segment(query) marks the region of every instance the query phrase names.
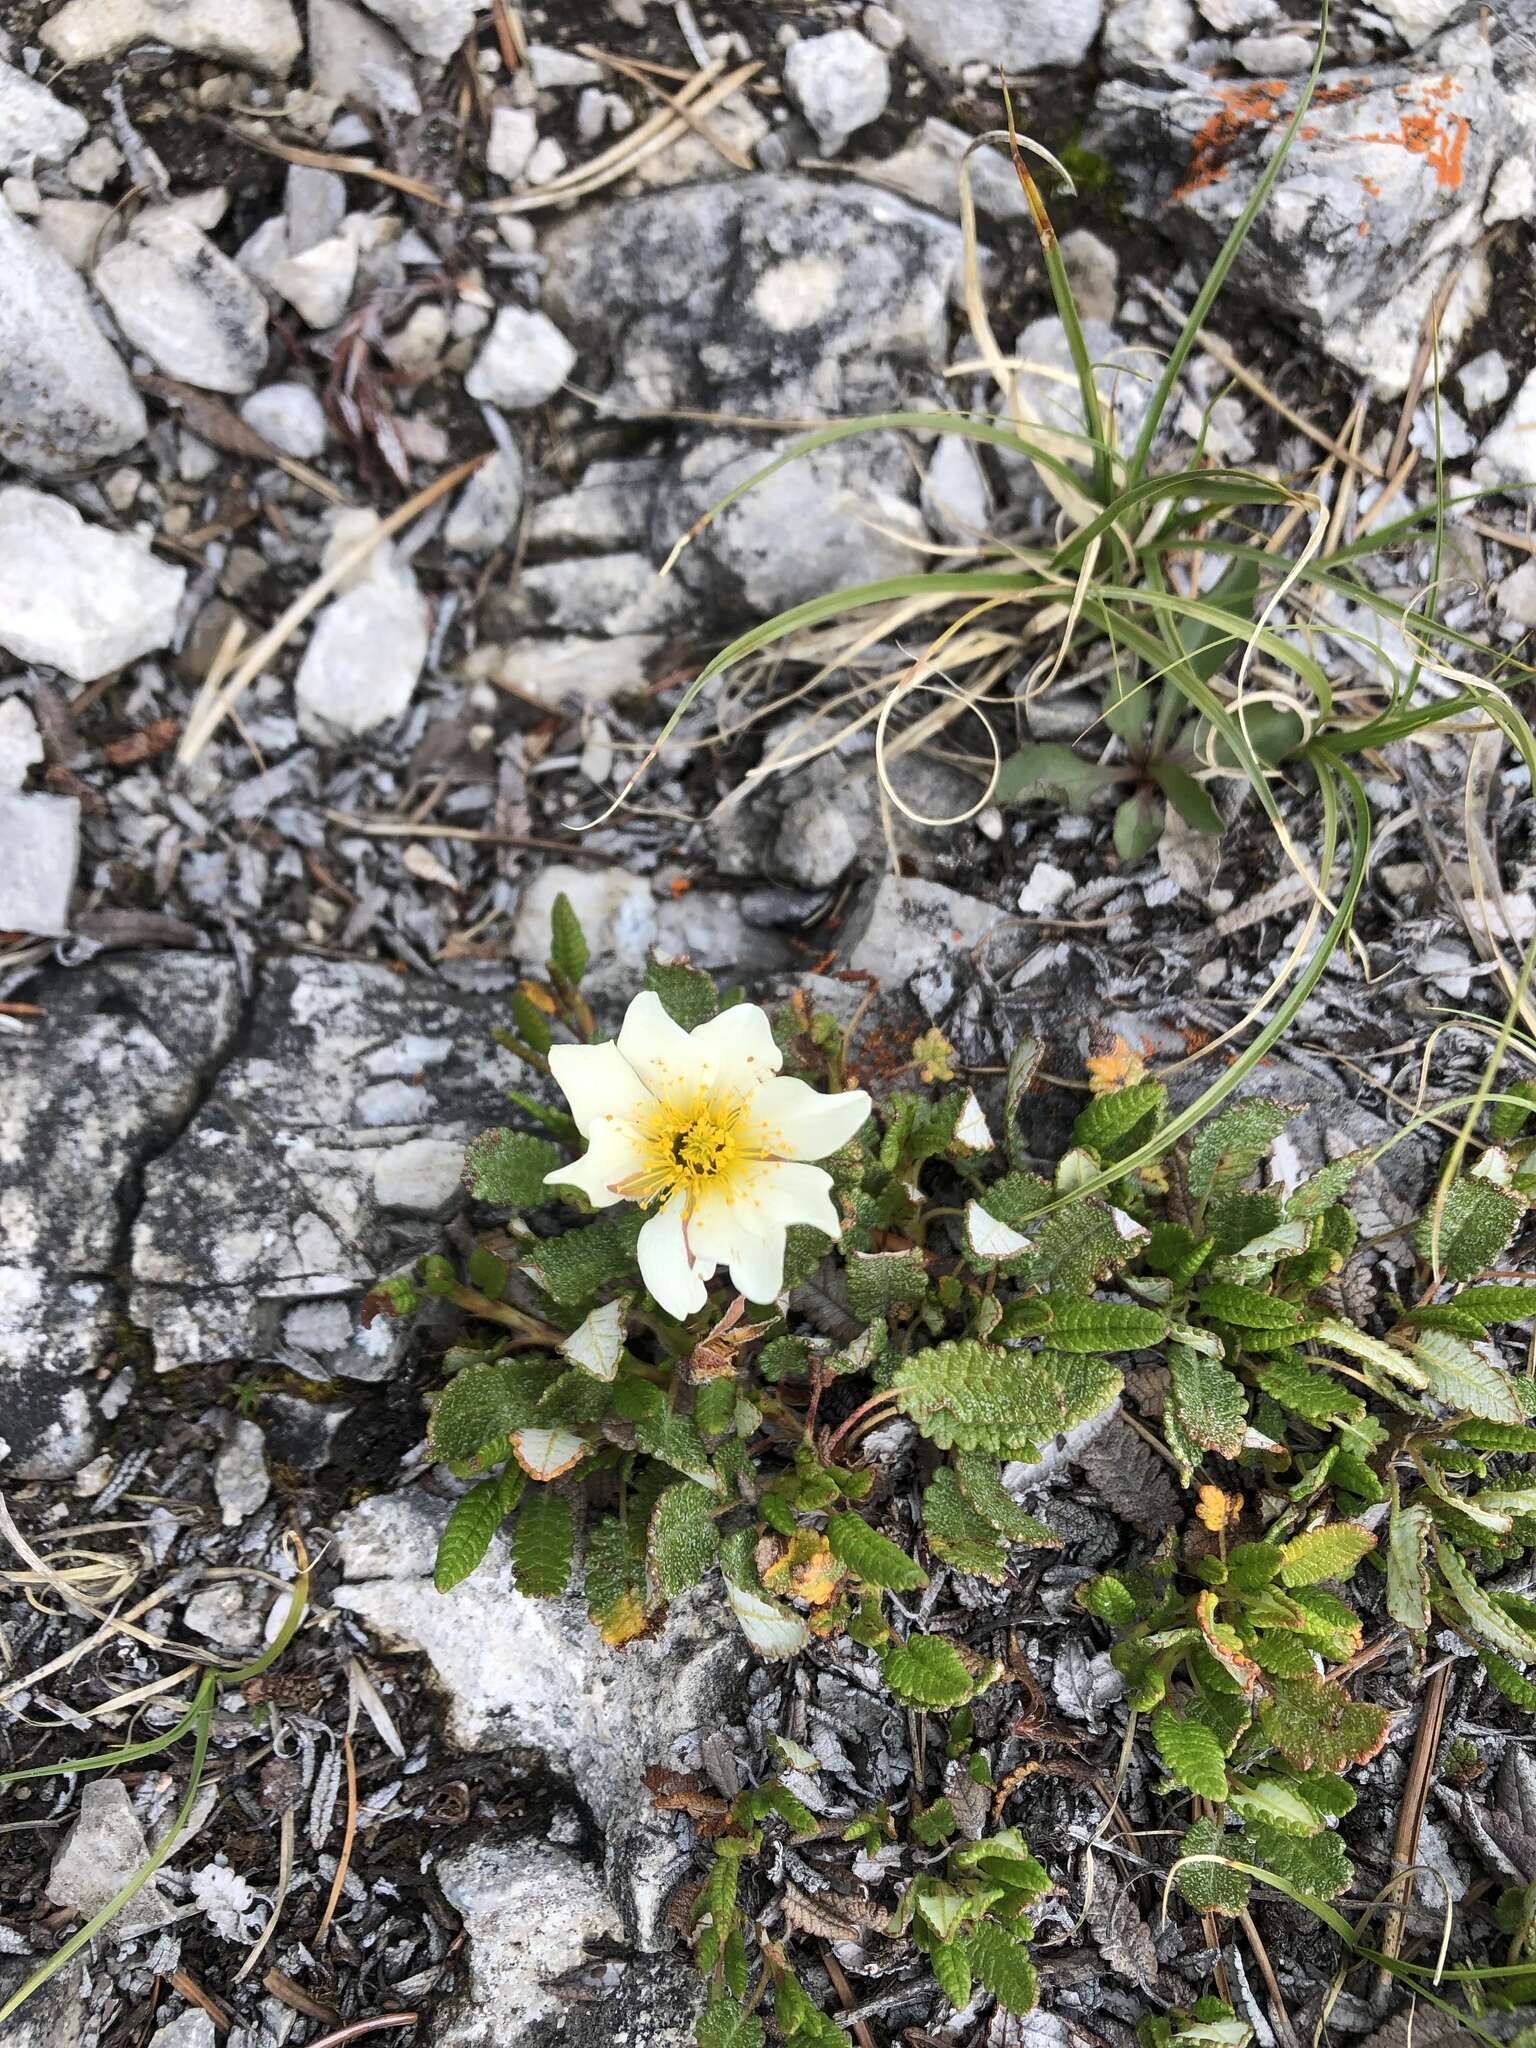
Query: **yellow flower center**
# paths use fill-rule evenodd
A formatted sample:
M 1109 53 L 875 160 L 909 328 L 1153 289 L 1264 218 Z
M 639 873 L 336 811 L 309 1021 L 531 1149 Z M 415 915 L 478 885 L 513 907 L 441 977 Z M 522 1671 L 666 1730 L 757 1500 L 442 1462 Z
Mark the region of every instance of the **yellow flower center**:
M 753 1155 L 741 1126 L 743 1103 L 718 1103 L 702 1092 L 686 1098 L 657 1101 L 638 1128 L 647 1164 L 616 1189 L 644 1206 L 668 1200 L 681 1189 L 685 1193 L 690 1211 L 704 1192 L 726 1190 Z

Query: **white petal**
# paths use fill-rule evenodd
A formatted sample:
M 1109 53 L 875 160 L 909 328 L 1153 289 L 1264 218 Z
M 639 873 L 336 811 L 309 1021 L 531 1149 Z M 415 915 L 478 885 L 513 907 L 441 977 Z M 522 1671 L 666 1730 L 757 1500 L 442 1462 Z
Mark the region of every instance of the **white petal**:
M 765 1303 L 772 1301 L 782 1289 L 786 1226 L 771 1213 L 765 1198 L 755 1199 L 736 1185 L 729 1200 L 721 1194 L 701 1194 L 688 1225 L 688 1241 L 697 1259 L 728 1266 L 734 1286 L 750 1301 Z M 754 1169 L 751 1182 L 755 1186 L 762 1169 Z
M 747 1198 L 757 1206 L 765 1223 L 770 1222 L 782 1229 L 794 1224 L 810 1225 L 837 1239 L 841 1232 L 841 1220 L 832 1199 L 832 1180 L 820 1167 L 796 1161 L 763 1161 L 755 1170 L 747 1189 Z
M 580 1135 L 589 1136 L 596 1118 L 602 1113 L 628 1119 L 645 1112 L 650 1098 L 644 1083 L 613 1040 L 591 1045 L 556 1045 L 548 1054 L 552 1075 L 565 1094 Z
M 647 1089 L 656 1097 L 666 1098 L 696 1088 L 700 1079 L 699 1062 L 692 1048 L 691 1036 L 670 1018 L 656 993 L 645 990 L 630 1001 L 617 1041 L 618 1050 Z
M 679 1192 L 642 1227 L 636 1244 L 640 1273 L 653 1297 L 668 1315 L 684 1319 L 703 1307 L 707 1298 L 706 1279 L 713 1276 L 714 1264 L 695 1265 L 684 1229 L 685 1200 Z
M 590 1124 L 588 1150 L 569 1165 L 554 1169 L 544 1177 L 547 1185 L 572 1185 L 580 1189 L 596 1207 L 606 1207 L 623 1198 L 618 1187 L 645 1166 L 649 1157 L 635 1131 L 617 1116 L 601 1111 Z
M 775 1076 L 764 1082 L 752 1097 L 749 1108 L 755 1145 L 769 1158 L 793 1160 L 818 1160 L 838 1150 L 854 1136 L 870 1116 L 871 1098 L 861 1089 L 834 1095 L 822 1094 L 798 1079 Z
M 748 1095 L 766 1079 L 778 1075 L 784 1056 L 774 1041 L 768 1015 L 757 1005 L 742 1003 L 723 1011 L 688 1035 L 692 1054 L 709 1086 L 718 1092 L 735 1096 Z

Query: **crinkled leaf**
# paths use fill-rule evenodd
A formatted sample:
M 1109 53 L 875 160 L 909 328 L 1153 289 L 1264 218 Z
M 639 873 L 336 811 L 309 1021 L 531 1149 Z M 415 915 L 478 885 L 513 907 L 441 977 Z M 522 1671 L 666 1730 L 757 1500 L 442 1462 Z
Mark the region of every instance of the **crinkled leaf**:
M 1178 1343 L 1170 1344 L 1167 1353 L 1171 1376 L 1170 1391 L 1183 1432 L 1193 1443 L 1230 1459 L 1241 1450 L 1248 1423 L 1246 1394 L 1240 1382 L 1216 1360 Z
M 1113 1160 L 1124 1155 L 1153 1133 L 1164 1118 L 1167 1102 L 1167 1088 L 1161 1081 L 1146 1080 L 1092 1097 L 1073 1125 L 1073 1142 L 1094 1152 L 1102 1159 Z
M 554 899 L 551 916 L 551 945 L 549 964 L 552 976 L 562 979 L 573 987 L 580 983 L 590 959 L 589 947 L 581 924 L 567 896 L 562 891 Z
M 499 1475 L 482 1482 L 456 1502 L 439 1540 L 434 1576 L 437 1592 L 447 1593 L 472 1574 L 483 1561 L 503 1517 L 502 1486 Z
M 1197 1911 L 1214 1911 L 1234 1917 L 1246 1908 L 1252 1885 L 1247 1873 L 1218 1863 L 1179 1863 L 1175 1881 L 1182 1896 Z M 1180 1857 L 1227 1854 L 1224 1830 L 1216 1819 L 1202 1818 L 1187 1828 L 1180 1845 Z
M 1042 1522 L 1022 1509 L 1002 1484 L 1001 1470 L 996 1459 L 977 1452 L 963 1451 L 955 1454 L 954 1467 L 960 1488 L 968 1504 L 1008 1542 L 1020 1542 L 1040 1547 L 1059 1548 L 1062 1540 Z
M 549 1139 L 518 1131 L 494 1129 L 473 1140 L 466 1152 L 464 1178 L 470 1192 L 477 1200 L 499 1207 L 524 1208 L 541 1206 L 559 1198 L 559 1187 L 545 1185 L 545 1176 L 568 1163 L 562 1150 Z
M 928 1584 L 927 1574 L 901 1547 L 870 1526 L 863 1517 L 850 1511 L 830 1515 L 826 1525 L 826 1537 L 833 1555 L 864 1583 L 882 1590 L 912 1591 Z
M 945 1709 L 960 1706 L 993 1681 L 1000 1666 L 984 1667 L 981 1682 L 954 1642 L 936 1635 L 912 1634 L 906 1642 L 888 1645 L 882 1659 L 886 1685 L 901 1705 L 925 1709 Z
M 1164 1704 L 1152 1716 L 1152 1733 L 1161 1759 L 1170 1776 L 1182 1787 L 1214 1801 L 1224 1801 L 1229 1791 L 1222 1745 L 1209 1729 L 1196 1722 L 1183 1719 Z
M 640 1525 L 622 1525 L 616 1516 L 605 1516 L 593 1527 L 586 1541 L 584 1592 L 589 1617 L 609 1647 L 616 1647 L 642 1634 L 646 1625 L 644 1560 L 635 1543 Z
M 1038 1994 L 1038 1979 L 1026 1945 L 991 1920 L 981 1923 L 969 1940 L 970 1963 L 976 1980 L 1009 2012 L 1022 2015 L 1034 2009 Z
M 1229 1106 L 1199 1129 L 1191 1146 L 1187 1175 L 1190 1194 L 1197 1200 L 1205 1198 L 1223 1184 L 1236 1185 L 1246 1181 L 1256 1170 L 1295 1110 L 1267 1101 L 1250 1099 Z
M 1430 1515 L 1422 1505 L 1399 1506 L 1395 1500 L 1389 1523 L 1387 1551 L 1387 1606 L 1392 1618 L 1412 1633 L 1422 1635 L 1430 1625 L 1427 1554 L 1430 1531 Z
M 1229 1282 L 1217 1282 L 1200 1289 L 1196 1298 L 1201 1316 L 1245 1330 L 1292 1330 L 1307 1320 L 1306 1311 L 1297 1304 L 1255 1288 Z
M 454 1464 L 504 1455 L 512 1431 L 532 1419 L 542 1387 L 526 1363 L 507 1360 L 467 1367 L 434 1399 L 428 1436 L 435 1457 Z
M 555 1597 L 565 1592 L 570 1576 L 574 1544 L 574 1527 L 571 1508 L 561 1494 L 543 1486 L 527 1492 L 518 1513 L 512 1540 L 512 1568 L 517 1590 L 530 1597 Z
M 1282 1584 L 1292 1587 L 1316 1585 L 1328 1579 L 1348 1579 L 1363 1556 L 1376 1547 L 1376 1537 L 1372 1532 L 1353 1522 L 1336 1522 L 1303 1532 L 1282 1545 L 1282 1560 L 1278 1575 Z
M 1488 1356 L 1448 1330 L 1421 1330 L 1412 1350 L 1414 1358 L 1424 1372 L 1429 1392 L 1445 1406 L 1488 1421 L 1517 1425 L 1524 1420 L 1524 1409 L 1506 1372 Z
M 1047 1334 L 1053 1351 L 1073 1354 L 1110 1353 L 1150 1348 L 1162 1342 L 1168 1331 L 1168 1316 L 1159 1310 L 1118 1303 L 1055 1297 L 1051 1299 L 1052 1320 Z
M 710 975 L 683 962 L 665 962 L 653 955 L 648 961 L 645 976 L 645 988 L 657 994 L 669 1017 L 685 1030 L 692 1030 L 712 1019 L 720 1009 L 719 993 Z
M 923 1502 L 924 1533 L 933 1552 L 956 1569 L 1001 1584 L 1007 1576 L 1007 1547 L 990 1522 L 977 1513 L 963 1496 L 953 1469 L 941 1467 L 933 1476 L 925 1492 Z
M 636 1272 L 635 1243 L 647 1217 L 638 1209 L 536 1242 L 524 1255 L 525 1269 L 550 1298 L 562 1306 L 586 1308 L 595 1294 Z
M 1432 1261 L 1441 1277 L 1453 1281 L 1469 1280 L 1496 1263 L 1513 1236 L 1526 1210 L 1521 1197 L 1484 1179 L 1472 1175 L 1453 1182 L 1436 1216 L 1438 1197 L 1432 1199 L 1419 1221 L 1414 1242 L 1420 1257 Z
M 1387 1710 L 1365 1702 L 1351 1701 L 1339 1685 L 1315 1675 L 1291 1680 L 1274 1680 L 1270 1696 L 1259 1707 L 1259 1722 L 1265 1736 L 1296 1769 L 1342 1772 L 1348 1764 L 1363 1764 L 1380 1751 L 1391 1726 Z
M 899 1251 L 851 1254 L 845 1267 L 850 1307 L 860 1321 L 869 1323 L 892 1308 L 922 1302 L 928 1290 L 925 1257 L 921 1249 L 914 1247 Z
M 659 1497 L 650 1517 L 647 1550 L 652 1578 L 661 1599 L 669 1600 L 702 1578 L 714 1560 L 716 1541 L 712 1510 L 716 1504 L 714 1495 L 702 1485 L 688 1482 L 669 1486 Z
M 1536 1662 L 1536 1637 L 1506 1612 L 1474 1579 L 1452 1545 L 1436 1532 L 1435 1543 L 1437 1564 L 1446 1584 L 1473 1631 L 1490 1646 L 1523 1663 Z
M 755 2014 L 747 2014 L 734 1998 L 720 1997 L 711 2001 L 698 2019 L 696 2033 L 697 2048 L 761 2048 L 765 2038 L 765 2022 Z
M 1255 1773 L 1244 1782 L 1231 1787 L 1228 1804 L 1247 1822 L 1260 1823 L 1288 1836 L 1310 1836 L 1321 1830 L 1325 1823 L 1323 1815 L 1293 1779 Z

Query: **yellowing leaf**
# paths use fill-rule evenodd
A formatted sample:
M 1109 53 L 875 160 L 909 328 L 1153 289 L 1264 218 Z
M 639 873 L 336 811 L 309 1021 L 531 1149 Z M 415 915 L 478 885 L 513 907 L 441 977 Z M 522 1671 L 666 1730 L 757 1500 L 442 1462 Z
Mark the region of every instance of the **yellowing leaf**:
M 1116 1035 L 1112 1049 L 1107 1053 L 1088 1056 L 1084 1062 L 1091 1092 L 1096 1095 L 1111 1093 L 1138 1083 L 1147 1076 L 1146 1061 L 1142 1054 L 1132 1050 L 1123 1036 Z
M 1242 1495 L 1228 1494 L 1214 1484 L 1203 1484 L 1199 1487 L 1196 1514 L 1201 1523 L 1213 1533 L 1219 1533 L 1222 1529 L 1234 1526 L 1242 1511 Z

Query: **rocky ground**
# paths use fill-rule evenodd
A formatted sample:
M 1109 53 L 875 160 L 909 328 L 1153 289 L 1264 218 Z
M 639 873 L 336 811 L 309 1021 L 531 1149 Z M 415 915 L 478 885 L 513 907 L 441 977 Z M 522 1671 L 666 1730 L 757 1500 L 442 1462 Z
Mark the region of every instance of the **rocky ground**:
M 697 2002 L 670 1903 L 697 1867 L 687 1815 L 656 1808 L 643 1773 L 668 1765 L 734 1792 L 773 1729 L 817 1747 L 830 1813 L 900 1791 L 915 1731 L 825 1654 L 784 1673 L 753 1665 L 713 1597 L 676 1605 L 664 1634 L 618 1656 L 596 1647 L 578 1607 L 524 1602 L 498 1567 L 442 1601 L 429 1572 L 451 1489 L 422 1443 L 431 1361 L 359 1312 L 371 1279 L 463 1228 L 462 1151 L 519 1070 L 488 1036 L 564 889 L 592 938 L 599 1002 L 619 1003 L 654 948 L 774 991 L 816 975 L 883 990 L 867 1032 L 935 1020 L 978 1069 L 1033 1028 L 1067 1073 L 1106 1020 L 1158 1057 L 1184 1059 L 1259 1000 L 1305 918 L 1305 895 L 1252 805 L 1213 843 L 1173 828 L 1144 861 L 1120 862 L 1103 818 L 987 806 L 953 829 L 918 827 L 881 798 L 868 727 L 743 789 L 744 772 L 836 736 L 829 700 L 871 703 L 891 650 L 867 649 L 829 684 L 814 634 L 703 698 L 624 809 L 586 833 L 713 649 L 767 612 L 1047 518 L 1025 480 L 946 441 L 844 440 L 740 501 L 659 578 L 672 542 L 796 427 L 858 412 L 985 401 L 966 361 L 956 165 L 1008 72 L 1021 125 L 1069 159 L 1082 196 L 1052 203 L 1100 357 L 1165 350 L 1313 52 L 1316 23 L 1277 0 L 786 0 L 784 5 L 504 0 L 0 0 L 0 1431 L 9 1552 L 0 1579 L 0 1767 L 22 1767 L 163 1730 L 206 1667 L 249 1662 L 285 1613 L 298 1533 L 318 1567 L 306 1624 L 276 1671 L 221 1691 L 191 1833 L 101 1942 L 0 2029 L 5 2047 L 309 2048 L 364 2020 L 435 2048 L 687 2043 Z M 1343 432 L 1364 497 L 1395 475 L 1402 510 L 1433 489 L 1436 428 L 1425 337 L 1437 317 L 1445 489 L 1513 486 L 1536 470 L 1530 219 L 1536 211 L 1536 19 L 1527 6 L 1396 0 L 1335 15 L 1324 90 L 1174 410 L 1168 453 L 1210 413 L 1210 454 L 1306 478 Z M 1068 1551 L 998 1611 L 1037 1686 L 992 1734 L 1002 1766 L 1043 1764 L 1022 1823 L 1063 1884 L 1041 2017 L 942 2027 L 856 1938 L 836 1941 L 858 2041 L 1126 2048 L 1135 2018 L 1196 1996 L 1214 1959 L 1158 1919 L 1159 1878 L 1120 1868 L 1081 1920 L 1093 1779 L 1119 1747 L 1113 1683 L 1070 1588 L 1158 1514 L 1155 1475 L 1105 1459 L 1039 1474 Z M 1492 971 L 1466 919 L 1479 847 L 1495 848 L 1513 937 L 1536 930 L 1536 827 L 1524 771 L 1475 758 L 1444 748 L 1369 764 L 1382 835 L 1349 959 L 1325 976 L 1298 1021 L 1282 1077 L 1324 1154 L 1381 1131 L 1412 1097 L 1437 1008 L 1482 1000 Z M 40 1777 L 0 1814 L 0 2000 L 146 1857 L 185 1792 L 185 1746 L 95 1781 Z M 1507 651 L 1536 623 L 1529 494 L 1508 490 L 1456 522 L 1454 623 Z M 1526 1752 L 1510 1742 L 1494 1792 L 1447 1789 L 1419 1844 L 1454 1892 L 1535 1871 Z M 993 325 L 1033 362 L 1062 361 L 1036 239 L 1003 159 L 976 174 Z M 1283 1902 L 1258 1906 L 1291 2018 L 1224 1958 L 1264 2044 L 1310 2032 L 1326 1989 Z M 932 817 L 974 808 L 991 754 L 959 728 L 894 771 L 905 804 Z M 1367 1893 L 1384 1879 L 1404 1755 L 1373 1764 L 1350 1843 Z M 1069 676 L 1046 700 L 1004 703 L 1001 738 L 1076 738 L 1097 710 Z M 1437 1087 L 1476 1073 L 1478 1039 L 1437 1040 Z M 1386 2009 L 1345 1997 L 1329 2026 L 1371 2035 Z M 1481 1733 L 1479 1702 L 1458 1674 L 1446 1726 Z M 1329 651 L 1345 685 L 1371 681 L 1359 643 Z M 1405 602 L 1429 573 L 1413 556 L 1393 568 Z M 1386 1229 L 1414 1190 L 1378 1188 Z

